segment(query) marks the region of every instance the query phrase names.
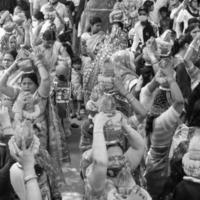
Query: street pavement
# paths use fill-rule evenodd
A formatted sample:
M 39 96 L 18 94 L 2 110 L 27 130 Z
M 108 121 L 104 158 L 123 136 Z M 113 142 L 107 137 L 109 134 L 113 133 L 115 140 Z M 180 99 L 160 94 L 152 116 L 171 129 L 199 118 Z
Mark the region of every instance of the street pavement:
M 80 137 L 80 126 L 82 122 L 78 121 L 76 119 L 71 122 L 76 122 L 74 123 L 79 124 L 79 128 L 72 128 L 72 134 L 69 138 L 69 146 L 71 159 L 71 163 L 70 166 L 63 166 L 63 170 L 65 177 L 66 185 L 62 190 L 62 192 L 63 200 L 83 200 L 84 189 L 83 186 L 83 182 L 80 177 L 79 165 L 80 161 L 80 153 L 78 148 Z

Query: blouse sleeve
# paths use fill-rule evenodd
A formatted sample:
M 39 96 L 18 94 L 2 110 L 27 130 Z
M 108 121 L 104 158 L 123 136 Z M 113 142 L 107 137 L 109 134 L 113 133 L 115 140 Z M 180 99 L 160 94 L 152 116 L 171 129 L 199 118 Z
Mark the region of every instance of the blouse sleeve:
M 155 129 L 159 130 L 160 129 L 164 130 L 165 131 L 169 131 L 176 127 L 178 124 L 179 119 L 180 115 L 173 107 L 172 105 L 170 108 L 163 113 L 157 118 L 155 120 Z

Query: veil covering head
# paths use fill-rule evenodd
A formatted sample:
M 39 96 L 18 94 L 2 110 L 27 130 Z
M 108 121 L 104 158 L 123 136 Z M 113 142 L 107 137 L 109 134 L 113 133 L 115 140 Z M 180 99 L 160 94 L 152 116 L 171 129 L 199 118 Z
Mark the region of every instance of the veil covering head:
M 112 59 L 111 57 L 114 67 L 114 73 L 116 77 L 118 77 L 122 78 L 124 86 L 125 85 L 125 90 L 129 91 L 136 85 L 137 81 L 136 67 L 135 66 L 134 61 L 133 57 L 134 59 L 133 53 L 128 50 L 123 50 L 119 51 L 114 54 L 113 53 Z

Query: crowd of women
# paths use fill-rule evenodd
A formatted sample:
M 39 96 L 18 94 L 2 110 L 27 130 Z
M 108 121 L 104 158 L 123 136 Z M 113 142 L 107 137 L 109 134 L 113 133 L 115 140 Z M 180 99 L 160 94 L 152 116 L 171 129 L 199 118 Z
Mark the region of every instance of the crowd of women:
M 77 1 L 59 0 L 21 0 L 11 2 L 2 0 L 0 4 L 0 187 L 0 200 L 10 200 L 14 199 L 27 200 L 57 200 L 62 199 L 61 189 L 65 184 L 63 169 L 67 168 L 70 162 L 70 152 L 68 141 L 72 128 L 77 124 L 70 124 L 70 119 L 82 120 L 80 142 L 80 174 L 84 187 L 84 200 L 200 200 L 200 59 L 200 0 L 83 0 Z M 85 114 L 80 113 L 84 108 Z

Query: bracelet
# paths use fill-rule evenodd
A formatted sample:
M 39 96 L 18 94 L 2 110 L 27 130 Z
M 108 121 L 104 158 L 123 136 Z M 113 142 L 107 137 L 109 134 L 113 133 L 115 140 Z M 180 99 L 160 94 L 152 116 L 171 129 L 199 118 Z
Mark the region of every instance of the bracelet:
M 128 93 L 128 96 L 127 94 L 126 98 L 131 101 L 134 100 L 135 100 L 135 98 L 132 94 Z
M 152 61 L 152 65 L 158 64 L 160 61 L 155 59 L 153 63 Z
M 98 131 L 100 130 L 95 131 L 94 129 L 93 133 L 96 134 L 103 134 L 103 131 Z
M 39 178 L 35 175 L 28 175 L 30 176 L 26 176 L 24 179 L 25 184 L 26 184 L 30 181 L 34 179 L 35 179 Z

